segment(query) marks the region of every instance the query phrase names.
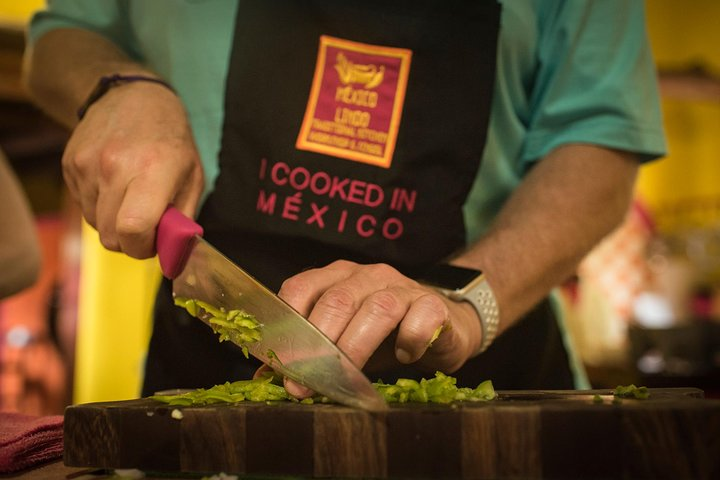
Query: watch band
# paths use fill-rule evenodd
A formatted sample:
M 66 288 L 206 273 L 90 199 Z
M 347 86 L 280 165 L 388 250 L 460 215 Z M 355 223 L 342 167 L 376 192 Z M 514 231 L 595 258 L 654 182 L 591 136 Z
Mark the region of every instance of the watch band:
M 499 323 L 499 310 L 495 296 L 489 284 L 485 278 L 480 277 L 478 282 L 470 285 L 468 289 L 462 292 L 452 292 L 449 297 L 455 300 L 459 300 L 466 301 L 473 305 L 480 317 L 482 333 L 482 342 L 478 354 L 484 352 L 490 346 L 497 336 Z
M 469 294 L 475 294 L 474 298 L 468 299 L 477 309 L 480 316 L 483 335 L 480 351 L 478 353 L 484 352 L 496 338 L 499 324 L 499 310 L 495 296 L 488 282 L 483 279 L 474 292 L 469 292 Z

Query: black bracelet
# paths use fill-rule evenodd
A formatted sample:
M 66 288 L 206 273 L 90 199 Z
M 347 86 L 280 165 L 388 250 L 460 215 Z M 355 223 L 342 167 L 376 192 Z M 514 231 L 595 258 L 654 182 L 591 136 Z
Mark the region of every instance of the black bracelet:
M 78 118 L 82 120 L 90 106 L 98 100 L 112 88 L 123 84 L 141 81 L 156 83 L 164 86 L 169 89 L 174 93 L 176 93 L 172 86 L 163 80 L 158 78 L 140 75 L 128 75 L 115 74 L 101 77 L 96 86 L 82 106 L 78 109 L 77 114 Z

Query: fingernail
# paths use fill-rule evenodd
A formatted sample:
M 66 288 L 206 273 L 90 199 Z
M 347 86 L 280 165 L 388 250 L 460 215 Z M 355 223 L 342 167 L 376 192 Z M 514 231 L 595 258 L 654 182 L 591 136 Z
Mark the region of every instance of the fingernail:
M 405 364 L 407 364 L 412 362 L 412 358 L 410 354 L 410 353 L 403 349 L 399 348 L 397 349 L 396 350 L 396 357 L 399 362 Z

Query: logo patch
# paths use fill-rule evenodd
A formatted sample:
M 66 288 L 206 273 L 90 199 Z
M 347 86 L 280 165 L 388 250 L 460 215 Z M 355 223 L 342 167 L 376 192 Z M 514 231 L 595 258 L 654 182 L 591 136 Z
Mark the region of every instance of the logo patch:
M 296 148 L 383 167 L 390 168 L 402 112 L 412 54 L 411 50 L 358 43 L 328 36 L 321 36 L 314 78 L 304 118 L 296 144 Z

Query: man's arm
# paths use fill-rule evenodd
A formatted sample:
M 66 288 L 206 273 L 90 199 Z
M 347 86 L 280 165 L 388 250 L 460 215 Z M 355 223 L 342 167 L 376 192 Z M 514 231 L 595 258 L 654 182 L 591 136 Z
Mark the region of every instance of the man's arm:
M 573 273 L 578 263 L 594 245 L 622 221 L 631 200 L 638 164 L 633 154 L 587 145 L 569 145 L 557 149 L 535 165 L 504 207 L 487 235 L 454 260 L 456 264 L 483 270 L 499 302 L 501 332 L 506 329 Z M 279 294 L 332 339 L 359 365 L 364 365 L 392 332 L 396 331 L 395 358 L 402 363 L 416 362 L 429 370 L 454 371 L 479 352 L 482 339 L 478 316 L 470 304 L 453 302 L 401 274 L 387 265 L 362 266 L 348 262 L 336 262 L 325 268 L 302 272 L 284 283 Z M 445 330 L 429 348 L 428 341 L 441 325 Z
M 199 157 L 182 102 L 172 91 L 157 83 L 143 82 L 126 83 L 111 89 L 91 106 L 82 121 L 78 122 L 76 114 L 101 77 L 113 74 L 158 76 L 129 58 L 122 50 L 102 35 L 81 29 L 57 29 L 44 34 L 31 46 L 26 55 L 24 80 L 35 102 L 54 118 L 74 130 L 63 156 L 63 173 L 71 193 L 80 204 L 84 218 L 98 230 L 102 244 L 110 250 L 121 251 L 139 259 L 154 255 L 155 229 L 164 210 L 170 202 L 188 216 L 194 215 L 203 187 L 203 175 Z
M 554 288 L 572 276 L 580 260 L 604 237 L 620 224 L 627 212 L 632 198 L 639 163 L 634 154 L 588 145 L 566 145 L 555 150 L 535 165 L 501 211 L 486 235 L 452 263 L 483 270 L 497 298 L 501 313 L 500 332 L 511 325 L 534 306 Z
M 64 28 L 47 32 L 25 51 L 23 74 L 23 83 L 35 102 L 39 104 L 45 112 L 65 126 L 72 128 L 78 123 L 77 110 L 81 106 L 102 76 L 115 73 L 157 76 L 132 60 L 118 47 L 104 36 L 87 30 Z

